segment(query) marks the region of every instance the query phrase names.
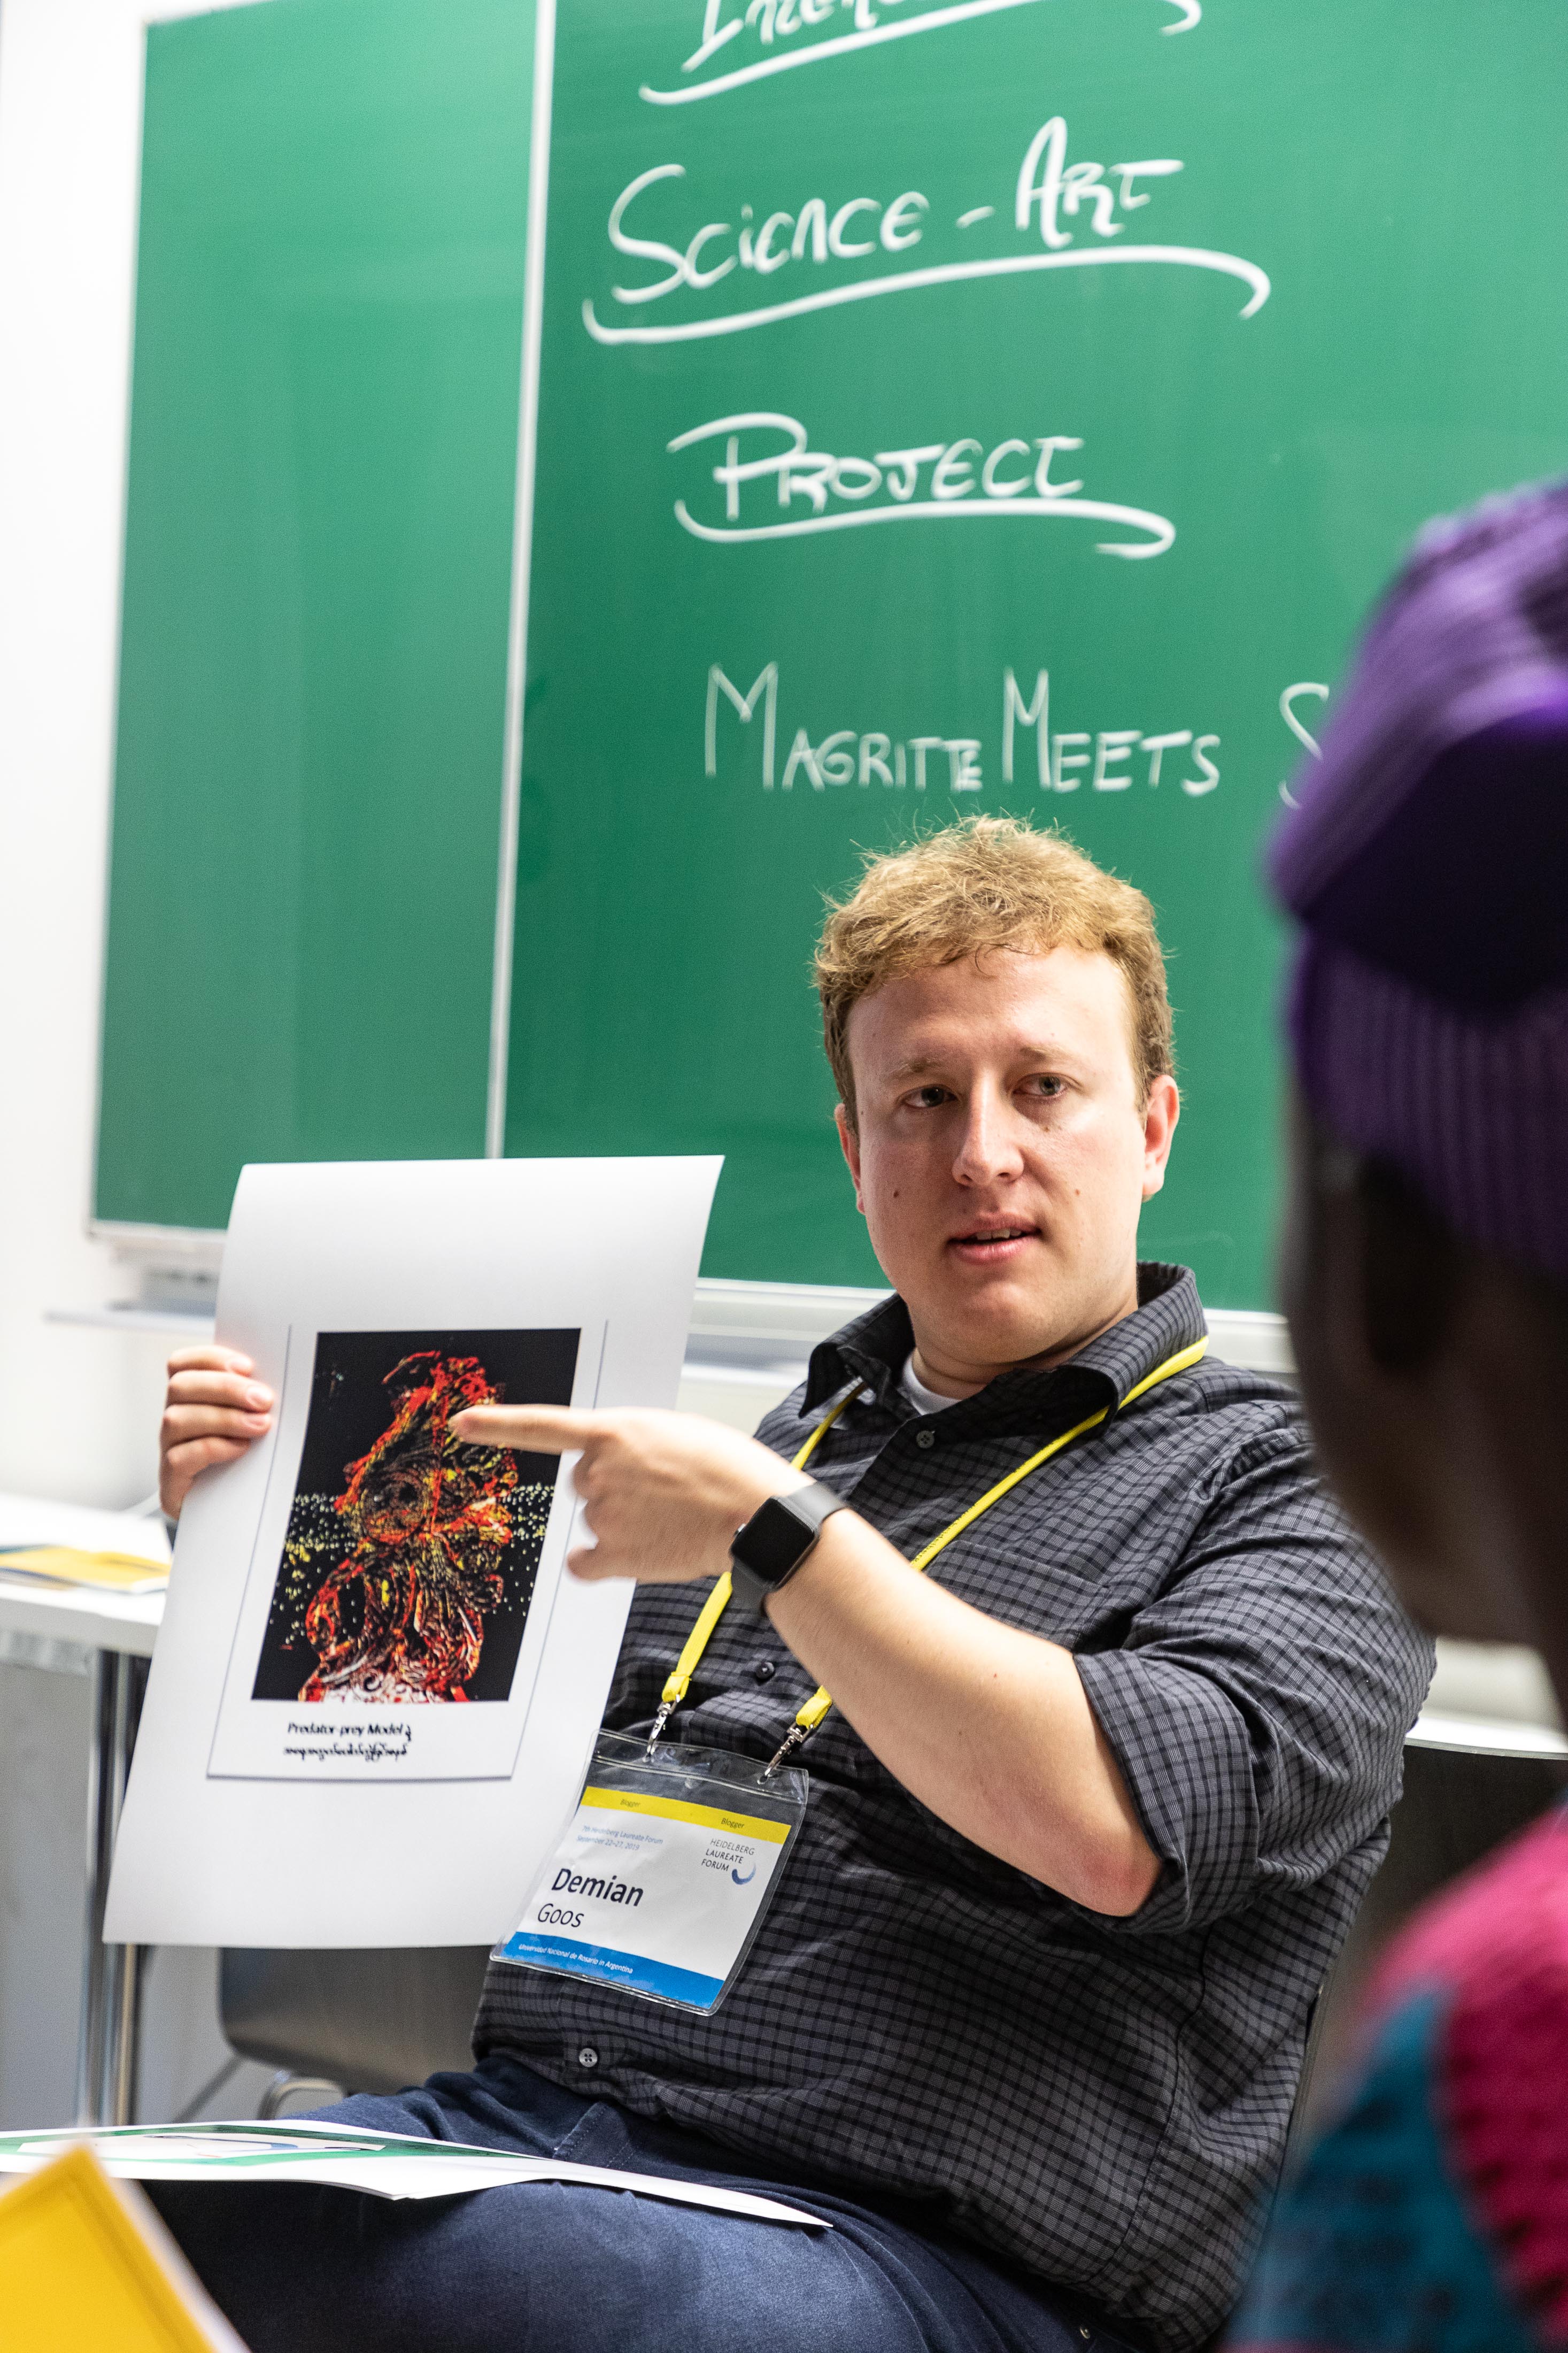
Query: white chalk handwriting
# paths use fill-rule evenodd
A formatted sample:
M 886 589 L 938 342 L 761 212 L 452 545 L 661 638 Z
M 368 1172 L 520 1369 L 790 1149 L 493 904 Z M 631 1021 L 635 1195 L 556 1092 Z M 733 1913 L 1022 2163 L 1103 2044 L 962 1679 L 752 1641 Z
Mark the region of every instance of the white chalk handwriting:
M 1321 757 L 1320 744 L 1299 718 L 1294 706 L 1299 696 L 1311 696 L 1325 703 L 1331 693 L 1329 686 L 1321 682 L 1299 681 L 1283 689 L 1279 700 L 1279 713 L 1291 733 L 1313 757 Z M 1285 782 L 1281 782 L 1279 787 L 1279 797 L 1289 807 L 1300 806 Z
M 848 303 L 972 280 L 1113 264 L 1186 268 L 1232 277 L 1248 289 L 1240 316 L 1250 317 L 1269 299 L 1270 279 L 1258 265 L 1234 254 L 1182 244 L 1124 242 L 1128 215 L 1140 214 L 1184 165 L 1176 157 L 1151 157 L 1108 164 L 1069 159 L 1067 120 L 1055 114 L 1033 135 L 1002 206 L 969 205 L 955 216 L 952 233 L 969 245 L 973 230 L 992 220 L 1013 232 L 1014 249 L 978 258 L 932 261 L 911 258 L 945 230 L 923 190 L 886 186 L 792 195 L 791 205 L 743 200 L 732 218 L 692 222 L 684 164 L 660 163 L 637 174 L 617 195 L 607 216 L 607 239 L 614 253 L 645 267 L 611 283 L 610 297 L 619 306 L 643 309 L 681 293 L 705 298 L 725 284 L 718 308 L 665 323 L 616 324 L 600 318 L 592 297 L 583 303 L 584 326 L 601 344 L 661 344 L 731 334 Z M 773 299 L 772 285 L 786 270 L 785 287 L 814 280 L 805 290 Z M 894 270 L 858 275 L 885 257 L 898 263 Z M 765 287 L 769 296 L 736 303 L 737 295 Z
M 886 22 L 890 10 L 906 7 L 906 0 L 703 0 L 700 38 L 679 69 L 683 76 L 698 76 L 718 56 L 726 55 L 726 70 L 667 90 L 643 84 L 638 94 L 650 105 L 675 106 L 710 97 L 797 67 L 824 61 L 916 34 L 937 30 L 1022 5 L 1035 5 L 1035 0 L 956 0 L 956 5 L 912 7 Z M 1159 28 L 1164 35 L 1184 32 L 1202 21 L 1201 0 L 1163 0 L 1176 14 Z M 847 14 L 852 17 L 852 31 L 806 38 Z
M 690 535 L 710 542 L 754 542 L 908 521 L 948 520 L 961 516 L 1099 522 L 1142 535 L 1097 540 L 1096 552 L 1135 561 L 1163 554 L 1175 542 L 1175 524 L 1151 510 L 1085 497 L 1082 479 L 1061 480 L 1052 471 L 1059 458 L 1083 448 L 1082 437 L 1057 434 L 1006 438 L 988 447 L 974 436 L 936 439 L 859 456 L 840 456 L 813 448 L 804 423 L 780 412 L 754 410 L 712 419 L 677 437 L 667 447 L 675 455 L 717 441 L 722 453 L 707 476 L 722 496 L 704 517 L 684 495 L 675 500 L 675 517 Z
M 984 735 L 937 731 L 922 733 L 838 727 L 819 735 L 797 723 L 781 760 L 780 666 L 769 661 L 743 691 L 718 662 L 708 669 L 704 709 L 704 776 L 721 776 L 721 723 L 725 727 L 724 775 L 755 777 L 764 791 L 793 791 L 798 784 L 817 793 L 846 786 L 919 792 L 944 788 L 955 797 L 985 789 L 987 746 Z M 1137 727 L 1052 730 L 1050 674 L 1039 669 L 1026 697 L 1011 668 L 1002 673 L 998 773 L 1004 786 L 1032 776 L 1041 791 L 1068 795 L 1082 788 L 1109 795 L 1173 786 L 1191 800 L 1206 798 L 1220 784 L 1219 734 L 1182 728 L 1151 731 Z M 751 728 L 761 715 L 758 734 L 739 738 L 736 730 Z M 1019 732 L 1032 735 L 1032 754 Z

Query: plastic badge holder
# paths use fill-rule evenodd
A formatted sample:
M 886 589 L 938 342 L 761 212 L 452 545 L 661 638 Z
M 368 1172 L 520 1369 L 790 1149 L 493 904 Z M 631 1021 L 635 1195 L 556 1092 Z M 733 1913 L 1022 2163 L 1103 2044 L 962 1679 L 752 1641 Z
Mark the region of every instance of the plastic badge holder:
M 810 1778 L 799 1767 L 769 1772 L 764 1762 L 734 1752 L 673 1742 L 649 1750 L 644 1739 L 602 1732 L 573 1821 L 531 1890 L 518 1928 L 494 1949 L 496 1960 L 604 1985 L 706 2015 L 717 2008 L 743 1966 L 805 1819 Z

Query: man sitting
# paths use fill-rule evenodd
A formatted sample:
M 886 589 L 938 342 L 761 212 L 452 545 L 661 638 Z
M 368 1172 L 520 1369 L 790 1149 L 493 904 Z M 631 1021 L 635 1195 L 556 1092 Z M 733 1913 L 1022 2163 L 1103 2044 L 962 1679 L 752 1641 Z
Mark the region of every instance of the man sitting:
M 575 1450 L 595 1546 L 574 1567 L 638 1580 L 605 1725 L 643 1735 L 735 1532 L 777 1496 L 847 1497 L 755 1608 L 736 1592 L 663 1736 L 769 1759 L 819 1683 L 835 1706 L 796 1757 L 811 1775 L 805 1829 L 724 2003 L 706 2016 L 577 1978 L 492 1962 L 475 2031 L 476 2072 L 331 2112 L 366 2124 L 618 2167 L 777 2189 L 836 2224 L 816 2234 L 577 2187 L 531 2187 L 407 2209 L 331 2189 L 163 2187 L 157 2199 L 202 2275 L 253 2348 L 537 2348 L 543 2353 L 1052 2349 L 1126 2342 L 1182 2353 L 1211 2334 L 1233 2302 L 1282 2148 L 1311 2006 L 1384 1845 L 1405 1733 L 1423 1697 L 1431 1655 L 1316 1478 L 1294 1398 L 1280 1385 L 1203 1356 L 1204 1318 L 1191 1273 L 1135 1258 L 1140 1205 L 1161 1187 L 1178 1114 L 1163 967 L 1148 902 L 1057 838 L 987 818 L 877 860 L 824 932 L 816 966 L 844 1151 L 892 1297 L 815 1350 L 805 1383 L 748 1439 L 689 1416 L 480 1408 L 461 1427 L 489 1443 Z M 163 1430 L 166 1506 L 268 1425 L 246 1361 L 216 1349 L 174 1358 Z M 1055 1440 L 1066 1441 L 973 1519 L 919 1577 L 910 1560 Z M 805 1470 L 790 1461 L 831 1416 Z

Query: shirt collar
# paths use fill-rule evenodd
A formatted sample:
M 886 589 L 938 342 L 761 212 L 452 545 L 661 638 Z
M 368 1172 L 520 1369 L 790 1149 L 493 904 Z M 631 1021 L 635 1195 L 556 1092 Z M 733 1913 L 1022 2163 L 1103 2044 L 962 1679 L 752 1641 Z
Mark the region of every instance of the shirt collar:
M 954 1410 L 974 1409 L 987 1425 L 1031 1426 L 1058 1415 L 1070 1397 L 1119 1409 L 1130 1391 L 1169 1356 L 1205 1336 L 1206 1324 L 1193 1272 L 1178 1265 L 1150 1261 L 1138 1264 L 1139 1306 L 1066 1363 L 1047 1372 L 1021 1371 L 1003 1374 Z M 869 1388 L 878 1403 L 916 1410 L 900 1386 L 900 1377 L 914 1344 L 909 1312 L 896 1293 L 856 1318 L 813 1351 L 801 1412 L 808 1417 L 853 1378 Z

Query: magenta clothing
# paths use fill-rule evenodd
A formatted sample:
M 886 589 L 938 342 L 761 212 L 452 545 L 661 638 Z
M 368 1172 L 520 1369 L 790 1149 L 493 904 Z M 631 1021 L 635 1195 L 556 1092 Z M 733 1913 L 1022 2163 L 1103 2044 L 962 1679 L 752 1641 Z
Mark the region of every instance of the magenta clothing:
M 1279 2205 L 1232 2343 L 1234 2353 L 1518 2353 L 1568 2347 L 1568 1814 L 1555 1810 L 1416 1916 L 1375 1976 L 1368 2003 L 1363 2070 L 1340 2116 Z

